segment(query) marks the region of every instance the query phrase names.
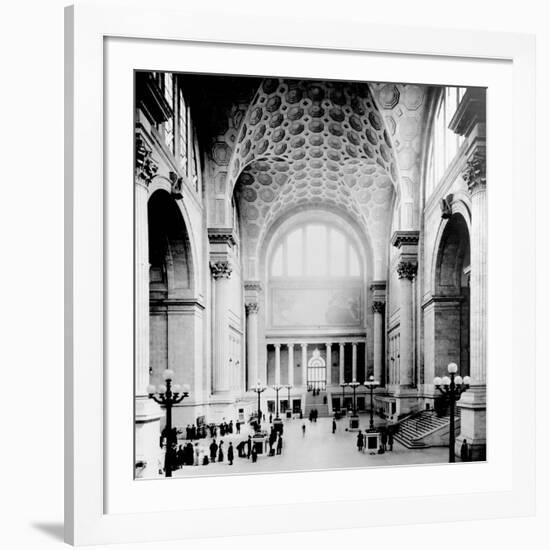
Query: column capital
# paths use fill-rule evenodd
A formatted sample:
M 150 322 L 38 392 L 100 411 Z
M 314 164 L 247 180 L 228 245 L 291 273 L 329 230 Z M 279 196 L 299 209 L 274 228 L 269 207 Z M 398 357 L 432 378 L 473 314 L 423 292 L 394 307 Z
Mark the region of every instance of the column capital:
M 356 347 L 358 344 L 358 342 L 354 341 L 350 343 L 353 345 L 351 346 Z
M 152 156 L 152 151 L 146 144 L 141 134 L 137 133 L 135 137 L 135 174 L 136 182 L 145 186 L 148 187 L 151 181 L 158 172 L 158 165 Z
M 258 302 L 249 302 L 245 304 L 245 307 L 247 315 L 258 314 L 259 310 L 259 306 Z
M 300 343 L 300 345 L 303 349 L 307 348 L 308 344 L 306 343 Z
M 372 304 L 372 312 L 374 313 L 383 314 L 385 309 L 385 302 L 383 301 L 374 301 Z
M 466 183 L 471 194 L 473 194 L 478 191 L 483 191 L 486 187 L 486 154 L 485 147 L 477 147 L 470 156 L 466 162 L 466 166 L 462 173 L 462 177 Z
M 232 271 L 232 266 L 230 262 L 225 260 L 221 260 L 214 262 L 210 262 L 210 268 L 214 279 L 218 279 L 225 278 L 230 279 Z
M 280 349 L 282 344 L 280 343 L 274 343 L 273 345 L 276 349 Z
M 397 271 L 399 279 L 403 279 L 405 278 L 411 281 L 415 278 L 417 271 L 417 266 L 416 262 L 406 261 L 400 261 L 397 266 Z
M 332 343 L 330 342 L 326 342 L 325 345 L 327 349 L 331 349 L 332 345 Z

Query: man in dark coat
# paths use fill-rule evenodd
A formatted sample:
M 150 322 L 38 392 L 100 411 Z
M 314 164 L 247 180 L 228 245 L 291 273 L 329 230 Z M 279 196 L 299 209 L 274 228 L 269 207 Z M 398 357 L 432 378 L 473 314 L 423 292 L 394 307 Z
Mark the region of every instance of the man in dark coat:
M 393 451 L 393 432 L 394 431 L 390 430 L 388 432 L 388 443 L 389 451 Z
M 236 433 L 239 434 L 240 434 L 240 425 L 241 425 L 239 420 L 237 420 L 236 423 Z
M 469 460 L 469 451 L 468 444 L 466 439 L 464 439 L 462 444 L 461 446 L 460 453 L 461 459 L 464 463 L 465 462 Z
M 227 454 L 229 465 L 233 465 L 234 455 L 234 450 L 232 442 L 229 442 L 229 444 Z
M 216 442 L 214 438 L 213 440 L 209 448 L 210 448 L 210 456 L 211 462 L 215 462 L 218 449 L 218 444 L 217 446 Z
M 276 451 L 277 455 L 280 455 L 282 451 L 283 441 L 283 439 L 281 435 L 279 435 L 277 442 Z
M 360 429 L 357 436 L 357 448 L 360 453 L 363 449 L 364 443 L 364 437 Z
M 249 435 L 246 443 L 247 449 L 247 458 L 250 458 L 252 450 L 252 440 L 250 435 Z
M 257 451 L 255 446 L 253 446 L 251 454 L 253 464 L 254 463 L 257 461 Z
M 332 422 L 332 433 L 334 434 L 336 432 L 337 426 L 335 419 L 333 419 Z

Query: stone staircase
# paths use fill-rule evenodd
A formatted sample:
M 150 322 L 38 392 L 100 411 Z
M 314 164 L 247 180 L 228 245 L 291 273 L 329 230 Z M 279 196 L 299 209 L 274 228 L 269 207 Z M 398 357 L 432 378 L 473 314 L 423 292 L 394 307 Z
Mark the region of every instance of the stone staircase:
M 414 414 L 397 423 L 398 429 L 394 436 L 395 440 L 410 449 L 416 449 L 437 446 L 445 446 L 448 441 L 448 437 L 450 421 L 449 416 L 439 417 L 434 410 L 430 410 Z M 460 416 L 455 416 L 455 429 L 457 435 L 460 430 Z
M 326 391 L 321 391 L 319 395 L 313 396 L 312 392 L 306 392 L 305 397 L 305 407 L 304 418 L 308 418 L 309 414 L 312 409 L 317 409 L 318 413 L 318 417 L 326 417 L 330 416 L 329 412 L 328 401 L 328 395 Z

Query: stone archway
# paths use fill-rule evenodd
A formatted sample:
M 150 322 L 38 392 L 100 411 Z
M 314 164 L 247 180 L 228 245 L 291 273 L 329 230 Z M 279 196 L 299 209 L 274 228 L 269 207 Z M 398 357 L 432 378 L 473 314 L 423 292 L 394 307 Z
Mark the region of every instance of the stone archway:
M 150 382 L 156 385 L 162 383 L 162 372 L 168 368 L 174 371 L 174 379 L 181 384 L 188 384 L 191 388 L 191 395 L 197 395 L 202 382 L 201 363 L 202 346 L 201 342 L 202 306 L 195 296 L 194 266 L 190 240 L 186 225 L 177 202 L 166 190 L 156 190 L 151 196 L 148 202 L 149 267 L 149 310 Z M 178 421 L 183 411 L 179 410 L 174 412 L 174 420 Z
M 445 223 L 435 250 L 434 280 L 431 297 L 424 303 L 425 339 L 425 382 L 430 385 L 434 376 L 446 376 L 448 363 L 453 362 L 459 364 L 459 373 L 463 376 L 470 374 L 470 240 L 467 222 L 461 214 L 455 213 Z

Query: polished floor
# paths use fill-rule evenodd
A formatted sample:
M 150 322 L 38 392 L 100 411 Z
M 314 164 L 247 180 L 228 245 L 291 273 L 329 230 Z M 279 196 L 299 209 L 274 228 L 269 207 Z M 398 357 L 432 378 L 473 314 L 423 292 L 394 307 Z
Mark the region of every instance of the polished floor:
M 317 422 L 310 422 L 306 419 L 285 420 L 283 437 L 284 447 L 281 455 L 269 456 L 260 454 L 256 463 L 246 458 L 238 458 L 236 450 L 233 466 L 227 462 L 227 448 L 230 440 L 235 447 L 241 440 L 247 439 L 248 430 L 242 430 L 240 435 L 232 434 L 216 440 L 224 440 L 225 460 L 221 463 L 211 463 L 205 466 L 186 466 L 174 472 L 174 477 L 201 476 L 297 471 L 374 467 L 434 463 L 445 463 L 448 458 L 448 450 L 442 447 L 419 450 L 410 450 L 395 442 L 392 452 L 371 455 L 368 451 L 358 452 L 356 445 L 357 433 L 346 431 L 347 419 L 338 420 L 336 433 L 332 433 L 332 418 L 319 418 Z M 202 452 L 207 454 L 211 439 L 206 439 L 199 442 Z M 361 426 L 363 430 L 368 427 L 368 416 L 361 416 Z M 301 432 L 303 423 L 306 427 L 305 434 Z

